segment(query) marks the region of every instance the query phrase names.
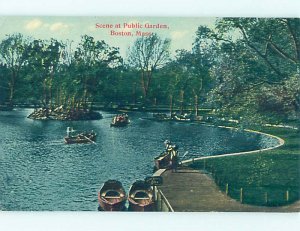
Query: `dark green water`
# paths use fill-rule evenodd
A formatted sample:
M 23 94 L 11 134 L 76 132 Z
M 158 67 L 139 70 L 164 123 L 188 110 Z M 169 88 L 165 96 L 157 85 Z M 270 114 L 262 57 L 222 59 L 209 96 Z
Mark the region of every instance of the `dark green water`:
M 128 127 L 120 128 L 110 127 L 110 122 L 114 114 L 103 112 L 103 120 L 93 121 L 78 121 L 74 122 L 50 121 L 36 121 L 25 118 L 32 111 L 28 109 L 21 109 L 10 112 L 0 112 L 0 210 L 67 211 L 88 210 L 93 211 L 97 210 L 97 193 L 103 182 L 109 179 L 116 179 L 121 181 L 127 191 L 132 183 L 138 179 L 142 179 L 152 174 L 153 166 L 153 159 L 164 149 L 163 140 L 168 139 L 178 144 L 180 153 L 189 152 L 187 158 L 197 157 L 203 155 L 214 155 L 226 153 L 253 150 L 276 145 L 278 140 L 257 134 L 239 132 L 196 124 L 169 122 L 160 123 L 140 118 L 152 115 L 145 113 L 128 113 L 132 122 Z M 98 135 L 96 144 L 80 144 L 66 145 L 63 141 L 68 125 L 78 130 L 94 130 Z

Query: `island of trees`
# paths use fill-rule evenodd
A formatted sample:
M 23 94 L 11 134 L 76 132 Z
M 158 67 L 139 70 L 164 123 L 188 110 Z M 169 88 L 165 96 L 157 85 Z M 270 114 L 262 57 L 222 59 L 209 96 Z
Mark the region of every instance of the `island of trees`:
M 102 117 L 93 110 L 98 107 L 109 108 L 125 107 L 146 110 L 150 108 L 167 108 L 178 111 L 179 113 L 192 112 L 196 115 L 207 107 L 215 117 L 236 120 L 240 123 L 295 123 L 299 121 L 300 91 L 299 77 L 300 73 L 300 20 L 291 18 L 270 19 L 244 18 L 221 18 L 216 21 L 214 29 L 199 25 L 191 50 L 177 50 L 175 58 L 170 56 L 170 39 L 160 37 L 156 34 L 137 38 L 128 51 L 127 57 L 121 57 L 118 48 L 109 46 L 105 41 L 98 41 L 87 35 L 83 35 L 79 44 L 74 47 L 73 41 L 59 41 L 53 38 L 44 40 L 25 37 L 21 34 L 9 34 L 0 42 L 0 109 L 11 109 L 16 105 L 33 105 L 37 110 L 29 117 L 44 119 L 98 119 Z

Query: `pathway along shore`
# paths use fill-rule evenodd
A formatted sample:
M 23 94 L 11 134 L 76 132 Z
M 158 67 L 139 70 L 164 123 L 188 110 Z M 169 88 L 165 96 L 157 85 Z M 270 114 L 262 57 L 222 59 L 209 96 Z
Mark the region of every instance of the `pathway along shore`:
M 255 206 L 243 204 L 231 198 L 221 191 L 215 183 L 211 175 L 202 171 L 192 169 L 190 168 L 184 167 L 179 169 L 176 173 L 172 172 L 169 170 L 162 173 L 163 181 L 163 185 L 158 187 L 163 193 L 171 205 L 175 212 L 213 212 L 211 211 L 220 212 L 300 212 L 300 200 L 288 206 L 274 207 Z

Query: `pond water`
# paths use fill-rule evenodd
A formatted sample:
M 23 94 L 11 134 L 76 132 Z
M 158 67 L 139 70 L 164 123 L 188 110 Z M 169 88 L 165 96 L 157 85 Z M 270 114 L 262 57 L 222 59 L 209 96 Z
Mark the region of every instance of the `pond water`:
M 135 180 L 144 178 L 152 175 L 154 163 L 152 159 L 164 150 L 163 140 L 168 139 L 179 145 L 179 154 L 189 152 L 186 158 L 198 157 L 200 156 L 253 150 L 277 145 L 277 140 L 263 135 L 245 132 L 232 131 L 228 129 L 212 127 L 194 123 L 166 122 L 161 123 L 144 119 L 144 117 L 151 117 L 151 113 L 132 112 L 128 113 L 131 120 L 131 125 L 122 128 L 110 127 L 110 122 L 115 113 L 101 112 L 104 118 L 96 121 L 38 121 L 25 118 L 33 111 L 30 109 L 17 109 L 11 112 L 0 112 L 0 210 L 18 211 L 22 210 L 45 211 L 97 211 L 97 193 L 103 182 L 109 179 L 116 179 L 121 181 L 127 192 L 130 186 Z M 68 126 L 72 127 L 77 130 L 93 130 L 98 134 L 96 144 L 78 144 L 66 145 L 63 140 Z

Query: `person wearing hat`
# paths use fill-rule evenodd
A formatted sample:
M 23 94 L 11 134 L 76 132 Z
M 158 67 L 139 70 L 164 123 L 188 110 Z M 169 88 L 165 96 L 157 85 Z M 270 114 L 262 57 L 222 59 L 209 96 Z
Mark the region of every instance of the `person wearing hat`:
M 170 162 L 172 170 L 172 172 L 177 172 L 178 160 L 178 154 L 177 149 L 178 151 L 178 146 L 176 145 L 172 145 L 170 141 L 168 140 L 167 140 L 163 143 L 165 144 L 167 153 L 170 153 L 171 156 L 170 157 L 171 161 Z
M 167 152 L 170 152 L 172 150 L 172 146 L 170 141 L 169 140 L 165 140 L 164 142 L 166 149 Z

